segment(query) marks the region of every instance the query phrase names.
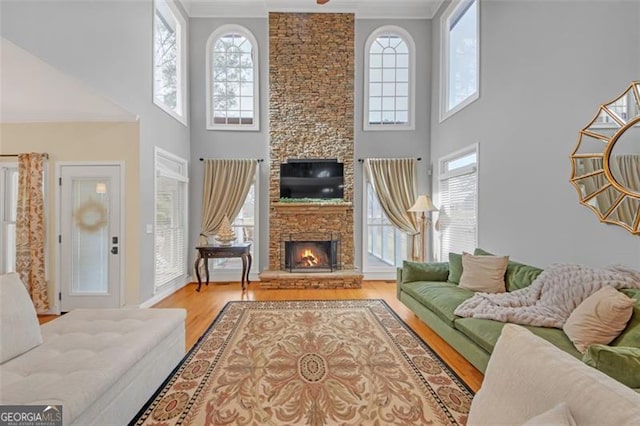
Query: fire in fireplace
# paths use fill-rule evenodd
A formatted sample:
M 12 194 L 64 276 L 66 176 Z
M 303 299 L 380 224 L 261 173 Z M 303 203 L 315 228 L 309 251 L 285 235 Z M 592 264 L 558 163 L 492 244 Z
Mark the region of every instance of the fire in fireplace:
M 339 245 L 337 240 L 316 241 L 284 241 L 284 269 L 293 272 L 314 272 L 333 271 L 338 269 L 338 247 Z

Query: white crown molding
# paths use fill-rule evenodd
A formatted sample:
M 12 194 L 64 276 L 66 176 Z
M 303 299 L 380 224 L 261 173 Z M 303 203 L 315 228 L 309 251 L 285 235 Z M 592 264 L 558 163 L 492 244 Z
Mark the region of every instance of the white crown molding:
M 330 0 L 326 5 L 317 5 L 315 0 L 180 0 L 189 17 L 196 18 L 208 17 L 233 18 L 266 18 L 269 12 L 298 13 L 354 13 L 360 19 L 431 19 L 438 11 L 444 0 Z

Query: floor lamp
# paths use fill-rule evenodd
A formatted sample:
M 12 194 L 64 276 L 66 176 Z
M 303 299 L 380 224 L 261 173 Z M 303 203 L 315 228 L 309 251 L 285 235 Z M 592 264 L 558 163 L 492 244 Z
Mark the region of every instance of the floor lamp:
M 427 216 L 428 212 L 439 211 L 432 202 L 431 198 L 427 195 L 420 195 L 416 200 L 413 206 L 407 210 L 408 212 L 419 213 L 418 220 L 422 246 L 420 253 L 420 261 L 422 262 L 429 261 L 427 231 L 430 225 L 430 220 Z

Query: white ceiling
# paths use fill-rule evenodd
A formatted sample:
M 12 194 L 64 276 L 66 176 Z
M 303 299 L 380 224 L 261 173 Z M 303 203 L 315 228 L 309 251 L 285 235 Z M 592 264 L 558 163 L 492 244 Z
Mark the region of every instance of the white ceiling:
M 269 12 L 279 12 L 328 13 L 355 13 L 357 18 L 428 18 L 432 18 L 444 0 L 330 0 L 326 5 L 317 5 L 315 0 L 181 0 L 181 1 L 190 17 L 266 17 Z

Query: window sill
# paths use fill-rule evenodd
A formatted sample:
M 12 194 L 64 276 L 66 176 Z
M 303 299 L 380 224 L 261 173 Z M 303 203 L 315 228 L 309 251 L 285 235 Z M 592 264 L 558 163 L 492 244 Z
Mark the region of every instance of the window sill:
M 246 131 L 259 132 L 260 128 L 258 124 L 252 125 L 213 125 L 209 124 L 206 129 L 209 131 Z
M 474 102 L 479 99 L 479 93 L 477 90 L 475 93 L 467 98 L 455 107 L 453 109 L 443 112 L 442 111 L 443 108 L 441 106 L 441 113 L 439 119 L 439 123 L 442 123 Z
M 363 130 L 364 131 L 415 131 L 415 124 L 397 125 L 373 125 L 364 123 Z
M 188 127 L 186 117 L 183 113 L 183 115 L 178 114 L 167 106 L 159 102 L 157 102 L 154 98 L 154 104 L 162 110 L 180 123 L 186 127 Z

